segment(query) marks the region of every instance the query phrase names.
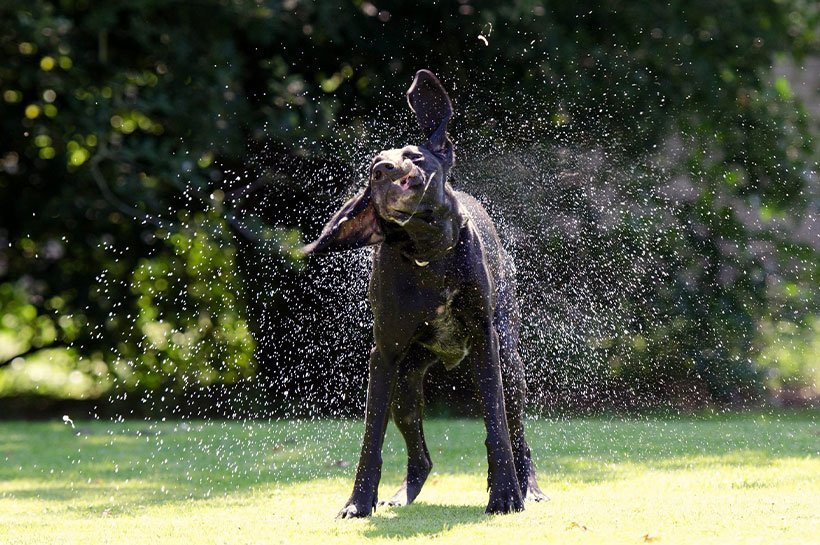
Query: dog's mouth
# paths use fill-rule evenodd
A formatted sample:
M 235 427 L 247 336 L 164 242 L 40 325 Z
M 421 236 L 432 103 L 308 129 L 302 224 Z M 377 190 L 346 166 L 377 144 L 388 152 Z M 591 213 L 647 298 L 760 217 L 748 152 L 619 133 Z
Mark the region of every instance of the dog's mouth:
M 409 173 L 395 180 L 395 183 L 404 191 L 414 188 L 419 188 L 423 186 L 425 182 L 425 177 L 417 168 L 413 168 Z
M 411 180 L 420 180 L 417 184 L 419 186 L 423 185 L 423 190 L 417 200 L 413 199 L 416 203 L 408 207 L 403 204 L 396 206 L 387 205 L 391 216 L 389 219 L 401 225 L 405 224 L 414 218 L 429 222 L 433 219 L 432 216 L 433 212 L 432 208 L 423 204 L 425 196 L 436 173 L 431 174 L 425 181 L 425 177 L 417 169 L 413 169 L 410 173 L 398 180 L 409 184 Z

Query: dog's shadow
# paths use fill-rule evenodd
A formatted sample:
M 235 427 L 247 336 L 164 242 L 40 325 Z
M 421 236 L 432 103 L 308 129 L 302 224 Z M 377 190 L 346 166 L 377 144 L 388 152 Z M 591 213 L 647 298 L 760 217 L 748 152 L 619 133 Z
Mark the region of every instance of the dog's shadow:
M 397 538 L 424 535 L 431 536 L 456 527 L 472 524 L 476 524 L 487 520 L 483 507 L 472 505 L 450 505 L 419 503 L 415 503 L 409 506 L 386 508 L 380 509 L 389 509 L 389 516 L 375 516 L 370 519 L 370 525 L 364 533 L 369 537 L 376 537 Z

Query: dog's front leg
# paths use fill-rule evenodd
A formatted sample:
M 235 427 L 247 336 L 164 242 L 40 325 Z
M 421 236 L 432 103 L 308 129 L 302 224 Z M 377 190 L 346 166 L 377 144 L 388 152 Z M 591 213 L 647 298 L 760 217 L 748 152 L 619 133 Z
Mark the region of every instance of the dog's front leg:
M 475 340 L 472 351 L 473 368 L 481 399 L 487 436 L 485 441 L 489 463 L 488 484 L 490 496 L 486 512 L 490 515 L 524 510 L 523 498 L 516 473 L 505 410 L 499 358 L 499 345 L 497 332 L 488 318 L 482 325 L 481 334 Z
M 359 462 L 357 468 L 353 492 L 338 516 L 342 518 L 363 517 L 370 515 L 375 508 L 378 500 L 377 495 L 382 463 L 381 453 L 397 372 L 396 360 L 374 347 L 371 353 L 369 365 L 369 378 L 366 405 L 365 430 Z

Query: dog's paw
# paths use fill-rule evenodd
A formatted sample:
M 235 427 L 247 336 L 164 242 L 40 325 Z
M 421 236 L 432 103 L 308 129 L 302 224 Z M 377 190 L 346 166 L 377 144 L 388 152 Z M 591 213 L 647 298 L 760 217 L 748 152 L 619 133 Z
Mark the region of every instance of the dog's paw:
M 354 504 L 348 504 L 338 513 L 337 518 L 360 518 L 369 516 L 371 513 L 371 509 L 363 509 Z
M 404 498 L 395 496 L 388 500 L 381 501 L 377 504 L 380 506 L 389 507 L 398 507 L 405 506 L 409 504 L 404 496 Z
M 411 504 L 415 500 L 422 488 L 432 468 L 432 464 L 428 462 L 425 466 L 419 467 L 412 467 L 408 469 L 408 473 L 401 486 L 389 500 L 379 502 L 380 507 L 383 505 L 392 507 L 405 506 Z
M 375 509 L 376 505 L 376 501 L 368 502 L 361 502 L 351 499 L 347 503 L 339 512 L 336 518 L 360 518 L 370 516 Z
M 529 477 L 527 481 L 527 488 L 525 498 L 526 501 L 540 502 L 544 502 L 549 501 L 549 497 L 544 494 L 539 487 L 533 472 Z
M 485 511 L 486 514 L 507 514 L 513 512 L 524 511 L 524 502 L 520 492 L 515 486 L 507 487 L 503 490 L 491 490 L 489 502 Z
M 549 501 L 549 497 L 544 494 L 541 490 L 537 488 L 533 489 L 534 488 L 529 488 L 527 492 L 525 500 L 535 502 L 544 502 Z
M 389 499 L 384 501 L 379 501 L 379 506 L 397 507 L 409 505 L 413 501 L 409 499 L 408 494 L 406 483 Z

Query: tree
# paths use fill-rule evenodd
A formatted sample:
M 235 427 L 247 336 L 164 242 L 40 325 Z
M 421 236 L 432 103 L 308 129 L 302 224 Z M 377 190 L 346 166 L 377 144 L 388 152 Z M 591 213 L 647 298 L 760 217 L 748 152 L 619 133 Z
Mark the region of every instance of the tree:
M 810 2 L 677 2 L 650 6 L 618 2 L 554 5 L 529 0 L 502 6 L 484 2 L 406 3 L 211 2 L 170 4 L 148 0 L 118 4 L 37 1 L 7 3 L 0 12 L 2 123 L 0 196 L 0 303 L 6 340 L 3 364 L 32 358 L 37 350 L 69 346 L 76 366 L 121 389 L 144 388 L 181 392 L 212 382 L 240 380 L 259 369 L 279 410 L 335 410 L 359 403 L 364 369 L 353 354 L 367 342 L 367 311 L 358 306 L 351 317 L 337 303 L 352 303 L 361 295 L 327 287 L 362 273 L 331 272 L 312 263 L 301 274 L 289 256 L 300 230 L 316 229 L 326 208 L 352 188 L 368 154 L 414 133 L 410 116 L 397 105 L 416 68 L 433 68 L 453 91 L 457 112 L 452 131 L 461 152 L 456 182 L 481 195 L 502 219 L 524 280 L 532 390 L 541 405 L 653 402 L 697 391 L 710 400 L 732 400 L 757 390 L 765 375 L 756 361 L 768 323 L 806 324 L 816 312 L 817 241 L 795 231 L 816 198 L 816 124 L 792 89 L 794 82 L 772 68 L 779 58 L 793 63 L 817 51 L 817 8 Z M 320 335 L 328 326 L 338 334 L 331 340 Z

